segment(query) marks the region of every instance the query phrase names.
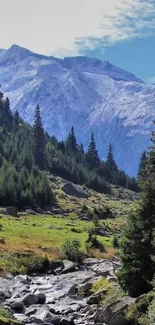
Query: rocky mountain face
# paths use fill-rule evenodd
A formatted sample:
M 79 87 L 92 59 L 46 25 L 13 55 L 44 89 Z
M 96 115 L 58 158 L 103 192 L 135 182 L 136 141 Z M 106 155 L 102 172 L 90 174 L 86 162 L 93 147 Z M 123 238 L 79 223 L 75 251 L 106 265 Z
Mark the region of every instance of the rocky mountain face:
M 11 108 L 13 111 L 18 110 L 23 118 L 32 124 L 33 121 L 35 104 L 40 104 L 42 115 L 43 123 L 46 130 L 50 135 L 54 135 L 60 140 L 66 137 L 72 125 L 74 125 L 78 142 L 82 141 L 86 149 L 89 142 L 91 132 L 94 132 L 96 142 L 100 157 L 105 159 L 109 142 L 113 143 L 115 159 L 119 167 L 125 170 L 129 175 L 136 175 L 139 158 L 143 150 L 147 149 L 150 141 L 150 134 L 155 113 L 155 86 L 146 84 L 132 74 L 116 67 L 107 62 L 85 57 L 79 57 L 65 58 L 64 60 L 33 53 L 14 44 L 9 50 L 0 50 L 0 83 L 2 86 L 2 91 L 9 97 L 12 104 Z

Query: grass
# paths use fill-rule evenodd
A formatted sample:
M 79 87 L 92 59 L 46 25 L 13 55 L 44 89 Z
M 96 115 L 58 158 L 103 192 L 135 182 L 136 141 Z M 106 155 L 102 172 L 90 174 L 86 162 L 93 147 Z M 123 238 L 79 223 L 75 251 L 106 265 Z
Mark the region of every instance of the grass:
M 40 215 L 23 216 L 17 219 L 2 215 L 0 221 L 3 230 L 0 233 L 0 238 L 5 239 L 5 244 L 0 244 L 0 259 L 1 271 L 2 273 L 8 270 L 15 274 L 17 269 L 19 269 L 21 274 L 26 272 L 26 265 L 30 263 L 30 256 L 46 257 L 50 260 L 55 260 L 61 258 L 61 248 L 66 240 L 76 239 L 80 241 L 82 251 L 85 251 L 85 243 L 88 237 L 87 230 L 93 226 L 91 222 L 82 221 L 78 219 L 74 219 L 74 226 L 72 226 L 73 218 L 68 218 Z M 112 237 L 104 237 L 98 236 L 98 238 L 108 249 L 112 244 Z M 60 229 L 52 229 L 52 227 Z M 75 229 L 79 230 L 75 233 Z
M 9 312 L 5 309 L 3 308 L 5 307 L 0 306 L 0 324 L 3 325 L 20 325 L 19 321 L 12 319 L 12 317 Z
M 113 235 L 115 233 L 119 233 L 124 222 L 124 219 L 130 212 L 135 210 L 136 203 L 132 198 L 132 193 L 127 193 L 130 191 L 121 190 L 121 199 L 107 195 L 101 194 L 87 188 L 89 195 L 89 199 L 81 199 L 65 194 L 61 189 L 62 181 L 58 177 L 53 184 L 52 182 L 53 190 L 56 195 L 58 207 L 63 213 L 59 215 L 27 215 L 23 214 L 18 218 L 9 217 L 4 214 L 4 209 L 0 207 L 0 239 L 4 239 L 5 244 L 0 243 L 0 268 L 1 274 L 10 271 L 13 273 L 19 272 L 24 273 L 27 271 L 30 261 L 34 263 L 35 257 L 42 259 L 46 258 L 50 260 L 54 260 L 62 258 L 61 248 L 65 241 L 75 239 L 80 241 L 82 251 L 86 251 L 85 243 L 88 237 L 88 231 L 92 226 L 92 221 L 82 221 L 79 212 L 86 205 L 91 212 L 95 208 L 102 208 L 109 207 L 113 214 L 113 218 L 101 220 L 101 225 L 106 231 L 106 236 L 98 236 L 98 240 L 104 245 L 106 252 L 102 253 L 98 250 L 93 250 L 89 253 L 93 256 L 105 258 L 113 258 L 118 252 L 112 247 Z M 41 259 L 39 263 L 43 263 Z

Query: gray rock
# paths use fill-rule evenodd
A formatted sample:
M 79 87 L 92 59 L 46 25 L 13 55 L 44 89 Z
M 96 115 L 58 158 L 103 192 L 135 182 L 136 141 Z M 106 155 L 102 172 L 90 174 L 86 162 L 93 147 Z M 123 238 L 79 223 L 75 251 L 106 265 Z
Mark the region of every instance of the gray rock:
M 61 272 L 63 269 L 64 265 L 62 261 L 54 261 L 50 263 L 50 270 L 51 270 L 53 274 L 57 274 L 59 270 Z
M 63 261 L 63 269 L 61 273 L 64 274 L 69 272 L 73 272 L 74 271 L 76 267 L 75 263 L 66 259 L 64 260 Z
M 59 325 L 74 325 L 75 324 L 73 320 L 71 319 L 67 319 L 69 318 L 62 317 L 59 323 Z
M 100 295 L 98 294 L 93 294 L 95 295 L 91 295 L 87 300 L 87 303 L 91 305 L 94 304 L 99 304 L 100 300 Z
M 0 290 L 0 302 L 2 302 L 6 300 L 6 299 L 10 299 L 12 295 L 10 291 L 8 291 L 10 290 L 6 288 L 5 290 Z
M 14 206 L 9 206 L 11 207 L 7 207 L 6 210 L 6 214 L 11 215 L 9 216 L 17 217 L 18 212 L 16 207 Z
M 76 285 L 74 285 L 69 289 L 68 294 L 70 296 L 74 295 L 78 293 L 78 286 Z
M 26 316 L 30 316 L 36 314 L 37 312 L 40 308 L 40 306 L 38 305 L 32 305 L 26 309 L 25 314 Z
M 76 185 L 72 183 L 66 183 L 66 184 L 62 186 L 62 189 L 66 194 L 81 198 L 86 198 L 87 200 L 89 196 L 87 192 L 84 190 L 78 185 Z
M 29 306 L 37 304 L 37 297 L 33 294 L 29 293 L 31 294 L 27 294 L 23 297 L 22 301 L 26 307 L 30 307 Z
M 17 312 L 20 313 L 24 312 L 25 307 L 23 302 L 20 301 L 16 301 L 11 304 L 11 309 L 14 310 L 17 314 Z
M 37 300 L 37 304 L 41 304 L 41 305 L 45 303 L 46 301 L 46 297 L 44 293 L 37 293 L 39 294 L 35 294 L 35 296 Z
M 58 325 L 60 322 L 60 316 L 55 315 L 51 313 L 50 312 L 50 316 L 46 318 L 46 322 L 47 322 L 54 325 Z
M 26 209 L 25 212 L 29 215 L 36 215 L 36 212 L 34 210 L 30 209 Z
M 51 314 L 47 305 L 43 305 L 45 306 L 41 306 L 37 311 L 35 315 L 31 317 L 32 320 L 36 322 L 36 320 L 39 320 L 44 321 L 52 316 L 52 314 Z

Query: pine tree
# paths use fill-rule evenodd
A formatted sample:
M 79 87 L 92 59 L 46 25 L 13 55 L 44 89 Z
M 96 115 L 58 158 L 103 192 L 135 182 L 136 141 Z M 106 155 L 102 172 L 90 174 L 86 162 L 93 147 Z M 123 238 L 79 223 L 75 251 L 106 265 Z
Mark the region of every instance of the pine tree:
M 154 131 L 152 139 L 153 145 L 149 154 L 147 164 L 145 170 L 145 174 L 143 177 L 143 183 L 141 183 L 142 194 L 141 197 L 141 201 L 135 215 L 130 216 L 124 230 L 124 235 L 122 239 L 121 246 L 121 255 L 122 267 L 118 273 L 118 277 L 120 284 L 124 290 L 128 292 L 130 296 L 135 296 L 135 297 L 147 292 L 151 289 L 151 282 L 153 278 L 155 271 L 155 262 L 153 256 L 155 252 L 154 241 L 155 219 L 155 133 Z
M 68 150 L 68 152 L 76 153 L 77 151 L 77 144 L 75 135 L 74 130 L 74 128 L 73 125 L 69 134 L 66 142 L 66 146 Z
M 40 113 L 40 109 L 39 105 L 37 105 L 35 111 L 35 116 L 33 128 L 33 151 L 34 161 L 37 166 L 41 169 L 43 170 L 45 167 L 46 162 L 45 161 L 45 137 L 44 130 L 42 124 Z
M 82 141 L 80 144 L 80 150 L 79 150 L 81 154 L 84 154 L 84 149 Z
M 117 166 L 113 156 L 113 148 L 111 143 L 110 143 L 108 148 L 108 152 L 107 156 L 106 163 L 107 166 L 110 171 L 118 171 L 118 167 Z
M 143 173 L 145 173 L 145 169 L 147 161 L 147 155 L 146 151 L 144 151 L 141 156 L 139 165 L 138 170 L 137 177 L 139 180 L 142 176 L 143 178 Z
M 88 163 L 91 168 L 95 168 L 99 166 L 100 160 L 98 154 L 98 152 L 96 148 L 96 145 L 93 132 L 92 132 L 90 141 L 87 154 L 87 159 Z

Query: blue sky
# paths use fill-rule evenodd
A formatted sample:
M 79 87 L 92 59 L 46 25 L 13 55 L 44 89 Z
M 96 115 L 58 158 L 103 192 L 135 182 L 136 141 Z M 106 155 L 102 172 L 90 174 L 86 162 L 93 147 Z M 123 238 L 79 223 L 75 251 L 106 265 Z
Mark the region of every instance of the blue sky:
M 109 61 L 115 65 L 125 69 L 133 73 L 147 82 L 155 82 L 155 0 L 52 0 L 0 0 L 0 6 L 2 14 L 0 21 L 1 38 L 0 47 L 8 49 L 13 43 L 27 48 L 35 52 L 52 55 L 59 57 L 79 55 L 85 55 L 98 58 Z
M 149 83 L 155 83 L 155 35 L 152 36 L 129 39 L 122 41 L 116 43 L 116 44 L 108 46 L 105 50 L 104 53 L 100 52 L 100 48 L 96 48 L 93 50 L 86 49 L 84 54 L 87 56 L 96 56 L 103 60 L 108 60 L 113 64 L 124 69 L 129 71 L 133 73 L 140 78 Z

